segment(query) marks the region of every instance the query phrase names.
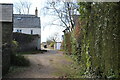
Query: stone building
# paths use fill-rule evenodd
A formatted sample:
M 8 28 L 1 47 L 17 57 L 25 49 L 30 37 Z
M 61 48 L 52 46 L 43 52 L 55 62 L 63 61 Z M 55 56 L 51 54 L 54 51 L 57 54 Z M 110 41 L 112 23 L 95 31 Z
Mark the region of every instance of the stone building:
M 13 25 L 13 4 L 10 4 L 0 3 L 0 29 L 1 27 L 0 31 L 1 29 L 3 30 L 1 31 L 0 32 L 1 32 L 0 35 L 2 32 L 2 38 L 1 36 L 2 40 L 2 44 L 1 42 L 2 46 L 2 74 L 4 75 L 8 70 L 10 66 L 10 54 L 12 53 L 11 48 L 12 37 Z

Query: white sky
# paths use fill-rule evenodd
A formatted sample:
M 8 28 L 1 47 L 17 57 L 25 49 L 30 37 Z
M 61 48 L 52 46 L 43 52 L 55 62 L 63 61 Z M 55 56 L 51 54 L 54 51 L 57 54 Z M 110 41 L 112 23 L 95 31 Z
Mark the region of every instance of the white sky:
M 43 16 L 42 13 L 41 9 L 43 8 L 46 0 L 27 0 L 29 1 L 33 4 L 32 5 L 30 9 L 30 14 L 35 14 L 35 10 L 37 6 L 38 10 L 39 14 L 38 14 L 41 20 L 41 42 L 45 42 L 47 38 L 53 34 L 53 33 L 58 32 L 60 35 L 59 37 L 61 38 L 62 37 L 60 36 L 64 34 L 62 32 L 63 30 L 64 29 L 58 26 L 57 26 L 53 25 L 55 26 L 49 25 L 48 25 L 51 20 L 52 22 L 53 18 L 50 16 Z M 18 2 L 21 0 L 0 0 L 0 3 L 13 3 Z

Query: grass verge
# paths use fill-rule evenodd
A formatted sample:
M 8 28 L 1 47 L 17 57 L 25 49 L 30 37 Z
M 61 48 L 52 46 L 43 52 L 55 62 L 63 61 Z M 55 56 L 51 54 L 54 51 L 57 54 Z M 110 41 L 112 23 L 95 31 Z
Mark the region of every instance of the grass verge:
M 64 61 L 64 60 L 68 62 L 65 62 L 59 63 L 61 62 L 57 63 L 59 62 L 54 62 L 53 64 L 56 69 L 57 67 L 57 71 L 54 73 L 53 74 L 53 75 L 58 76 L 61 78 L 82 78 L 82 76 L 80 76 L 79 68 L 80 70 L 80 68 L 78 64 L 69 56 L 64 54 L 64 57 L 60 58 L 56 58 L 58 59 L 62 59 Z

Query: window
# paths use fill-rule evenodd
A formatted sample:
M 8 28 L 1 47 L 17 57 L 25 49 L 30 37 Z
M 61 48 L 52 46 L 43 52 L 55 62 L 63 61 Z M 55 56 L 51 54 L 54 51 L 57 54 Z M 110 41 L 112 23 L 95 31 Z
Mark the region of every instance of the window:
M 17 33 L 18 32 L 22 33 L 22 30 L 17 29 Z
M 21 20 L 21 18 L 17 18 L 17 20 Z
M 16 31 L 19 32 L 19 30 Z
M 31 30 L 31 34 L 33 34 L 33 30 Z
M 20 34 L 22 31 L 23 30 L 20 30 Z

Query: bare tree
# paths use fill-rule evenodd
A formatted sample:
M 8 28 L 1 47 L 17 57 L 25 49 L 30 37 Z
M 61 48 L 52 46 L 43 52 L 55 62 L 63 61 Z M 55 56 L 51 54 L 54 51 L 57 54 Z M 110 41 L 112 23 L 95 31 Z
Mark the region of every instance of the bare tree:
M 65 28 L 69 30 L 67 31 L 72 31 L 74 27 L 73 16 L 77 10 L 78 8 L 78 7 L 77 3 L 73 2 L 58 1 L 54 1 L 50 2 L 48 0 L 47 4 L 48 5 L 43 8 L 46 9 L 47 9 L 47 14 L 49 9 L 50 13 L 48 13 L 54 16 L 57 16 L 59 18 L 57 19 L 55 19 L 55 21 L 52 21 L 52 25 L 57 25 L 65 27 L 67 27 Z M 59 23 L 57 23 L 56 24 L 56 20 L 59 20 Z
M 56 32 L 50 36 L 49 37 L 47 40 L 47 41 L 56 42 L 59 40 L 59 33 Z
M 30 1 L 26 0 L 19 0 L 19 2 L 15 2 L 14 5 L 14 7 L 17 13 L 18 12 L 20 14 L 29 14 L 30 8 L 32 4 Z

